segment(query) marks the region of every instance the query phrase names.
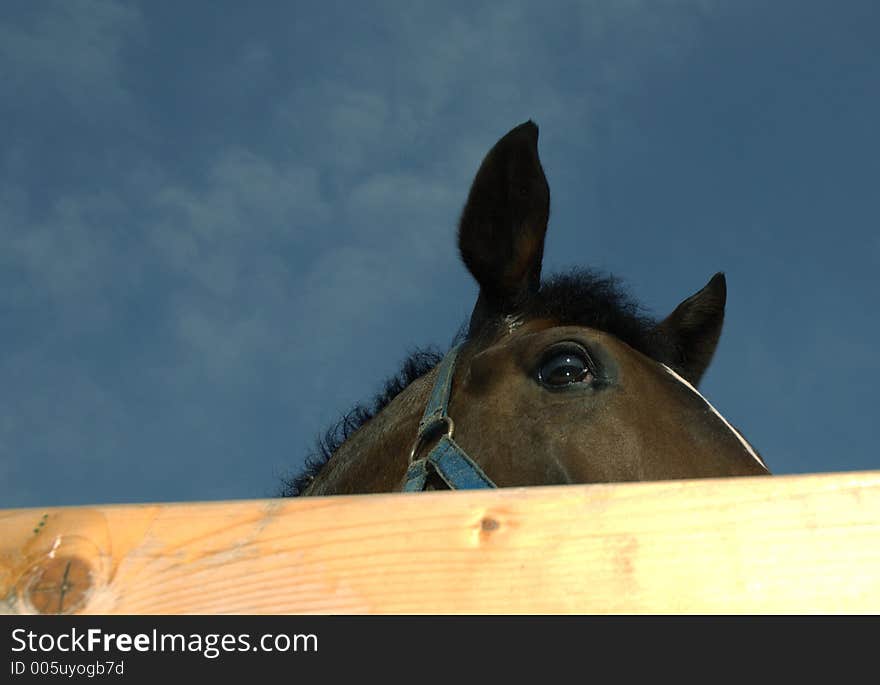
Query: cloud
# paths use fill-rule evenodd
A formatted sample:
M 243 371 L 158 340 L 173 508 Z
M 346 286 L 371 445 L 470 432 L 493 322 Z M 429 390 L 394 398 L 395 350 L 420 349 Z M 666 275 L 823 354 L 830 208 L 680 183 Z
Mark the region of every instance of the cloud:
M 231 149 L 222 153 L 207 174 L 202 188 L 168 184 L 158 189 L 148 208 L 151 220 L 144 228 L 150 234 L 153 247 L 162 254 L 169 267 L 183 276 L 195 279 L 200 286 L 218 295 L 231 294 L 248 279 L 260 281 L 260 273 L 249 259 L 261 254 L 267 256 L 279 249 L 287 249 L 308 239 L 309 235 L 329 219 L 331 210 L 320 189 L 318 173 L 314 168 L 293 164 L 278 164 L 247 150 Z
M 123 49 L 141 30 L 141 16 L 134 6 L 108 0 L 57 0 L 43 3 L 23 14 L 26 18 L 18 23 L 7 22 L 0 26 L 0 63 L 5 63 L 4 78 L 6 91 L 32 108 L 49 106 L 48 96 L 57 95 L 81 112 L 94 111 L 96 104 L 115 105 L 128 103 L 129 97 L 124 86 Z
M 40 220 L 28 213 L 21 190 L 12 184 L 4 193 L 0 209 L 0 240 L 4 246 L 0 259 L 1 279 L 7 285 L 0 292 L 0 303 L 14 311 L 52 311 L 56 317 L 72 330 L 98 326 L 107 318 L 113 291 L 105 288 L 110 282 L 123 289 L 137 277 L 137 264 L 126 264 L 126 241 L 120 229 L 125 211 L 117 196 L 109 192 L 60 197 Z M 76 312 L 67 307 L 72 303 L 76 303 Z

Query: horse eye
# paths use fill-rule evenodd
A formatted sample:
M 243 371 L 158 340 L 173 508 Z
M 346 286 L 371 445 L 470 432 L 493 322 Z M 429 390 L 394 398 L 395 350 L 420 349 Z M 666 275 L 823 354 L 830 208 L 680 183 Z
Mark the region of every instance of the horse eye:
M 549 354 L 541 364 L 538 374 L 538 380 L 545 386 L 552 389 L 559 389 L 577 383 L 588 381 L 591 377 L 589 363 L 585 354 L 581 351 L 569 350 L 560 350 Z

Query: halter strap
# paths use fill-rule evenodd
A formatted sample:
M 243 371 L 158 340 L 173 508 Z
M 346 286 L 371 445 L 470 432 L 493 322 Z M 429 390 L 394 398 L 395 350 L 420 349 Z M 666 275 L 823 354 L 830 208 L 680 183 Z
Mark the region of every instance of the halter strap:
M 440 364 L 437 377 L 426 407 L 411 453 L 403 492 L 415 492 L 425 490 L 428 478 L 432 472 L 437 473 L 450 489 L 480 489 L 497 487 L 478 465 L 453 439 L 454 424 L 448 413 L 448 405 L 451 393 L 455 364 L 461 345 L 457 345 L 448 352 Z M 437 434 L 445 426 L 445 433 L 425 457 L 415 459 L 416 453 L 423 442 Z

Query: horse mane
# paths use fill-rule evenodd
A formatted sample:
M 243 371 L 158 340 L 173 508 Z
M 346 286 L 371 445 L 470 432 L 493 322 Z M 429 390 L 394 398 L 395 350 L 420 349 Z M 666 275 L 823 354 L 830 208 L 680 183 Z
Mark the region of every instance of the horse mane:
M 297 496 L 302 493 L 346 440 L 390 404 L 405 388 L 439 364 L 444 354 L 432 347 L 416 349 L 404 361 L 399 372 L 386 380 L 382 390 L 370 402 L 356 404 L 334 424 L 318 437 L 312 451 L 307 455 L 304 466 L 301 472 L 291 477 L 284 477 L 281 496 Z
M 607 332 L 639 351 L 650 356 L 655 356 L 659 342 L 652 333 L 657 321 L 645 313 L 642 308 L 628 293 L 619 279 L 590 270 L 577 268 L 553 276 L 544 281 L 525 312 L 525 319 L 552 318 L 562 325 L 578 325 Z M 382 390 L 369 402 L 355 405 L 319 437 L 298 474 L 282 478 L 281 496 L 298 496 L 303 492 L 346 440 L 390 404 L 405 388 L 439 364 L 445 354 L 434 347 L 416 349 L 406 358 L 397 374 L 386 380 Z M 464 325 L 455 337 L 453 344 L 464 339 Z

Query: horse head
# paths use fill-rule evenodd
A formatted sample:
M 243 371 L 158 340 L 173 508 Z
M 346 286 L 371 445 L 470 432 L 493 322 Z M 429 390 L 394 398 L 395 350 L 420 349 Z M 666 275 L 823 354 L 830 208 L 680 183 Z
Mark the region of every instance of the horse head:
M 392 491 L 412 488 L 414 465 L 420 466 L 417 490 L 458 486 L 433 456 L 439 443 L 461 451 L 459 466 L 470 469 L 489 485 L 514 486 L 758 475 L 770 473 L 755 449 L 696 389 L 717 347 L 724 317 L 726 281 L 719 273 L 660 321 L 643 314 L 613 280 L 582 269 L 541 280 L 542 261 L 550 207 L 549 187 L 538 154 L 538 128 L 530 120 L 503 136 L 485 156 L 472 185 L 459 222 L 458 245 L 462 260 L 480 287 L 465 338 L 443 364 L 429 356 L 413 362 L 403 378 L 373 412 L 365 412 L 322 464 L 294 483 L 293 494 L 327 494 Z M 437 413 L 437 397 L 443 401 L 442 416 Z

